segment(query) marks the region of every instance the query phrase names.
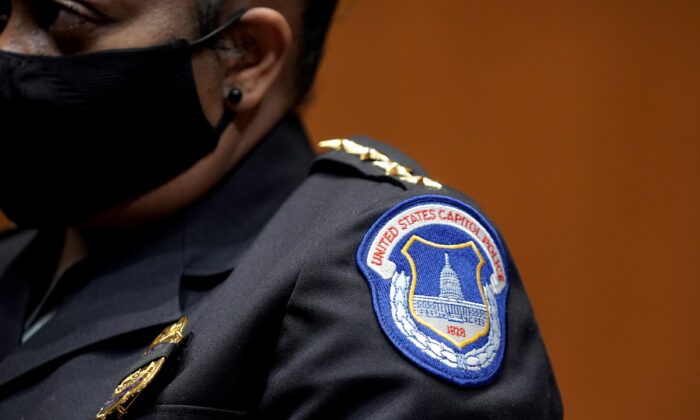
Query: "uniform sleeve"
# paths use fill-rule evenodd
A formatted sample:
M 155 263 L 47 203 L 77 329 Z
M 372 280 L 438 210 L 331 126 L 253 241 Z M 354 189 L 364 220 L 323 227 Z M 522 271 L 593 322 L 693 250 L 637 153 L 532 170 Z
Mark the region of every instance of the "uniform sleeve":
M 376 318 L 370 290 L 355 261 L 358 244 L 376 216 L 370 212 L 366 218 L 338 225 L 333 234 L 319 241 L 316 248 L 299 277 L 289 301 L 276 351 L 275 362 L 270 371 L 259 414 L 264 418 L 373 418 L 392 419 L 419 418 L 423 419 L 466 418 L 521 418 L 556 419 L 562 417 L 561 401 L 549 361 L 531 307 L 514 264 L 509 265 L 510 285 L 507 307 L 507 347 L 501 371 L 492 383 L 474 388 L 464 388 L 429 374 L 402 355 L 385 336 Z

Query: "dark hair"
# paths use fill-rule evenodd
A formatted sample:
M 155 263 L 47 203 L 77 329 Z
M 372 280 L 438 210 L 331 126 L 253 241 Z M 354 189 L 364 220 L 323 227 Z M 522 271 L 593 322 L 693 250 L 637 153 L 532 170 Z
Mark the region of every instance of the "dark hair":
M 338 0 L 301 0 L 305 3 L 302 24 L 303 31 L 300 37 L 300 53 L 298 67 L 298 95 L 297 102 L 303 102 L 313 86 L 319 65 L 323 56 L 325 41 L 333 14 L 337 6 Z M 196 0 L 200 32 L 205 33 L 215 29 L 215 20 L 219 9 L 224 0 Z
M 338 0 L 306 0 L 307 4 L 306 3 L 303 20 L 303 32 L 301 42 L 301 47 L 299 75 L 299 100 L 301 103 L 313 86 L 319 65 L 323 56 L 326 37 Z

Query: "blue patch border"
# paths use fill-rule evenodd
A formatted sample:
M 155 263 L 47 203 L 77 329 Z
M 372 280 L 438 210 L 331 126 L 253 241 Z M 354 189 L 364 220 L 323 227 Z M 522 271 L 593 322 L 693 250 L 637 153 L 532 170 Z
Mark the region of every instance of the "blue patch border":
M 375 313 L 382 329 L 395 347 L 416 365 L 441 378 L 463 387 L 475 387 L 487 385 L 493 382 L 502 368 L 503 360 L 505 356 L 508 330 L 506 309 L 510 284 L 510 271 L 508 255 L 498 232 L 490 222 L 475 208 L 461 201 L 448 196 L 434 195 L 423 195 L 408 199 L 394 206 L 380 217 L 371 227 L 365 235 L 358 249 L 356 257 L 356 262 L 370 286 Z M 489 367 L 476 372 L 451 368 L 440 363 L 428 363 L 424 362 L 425 357 L 396 327 L 390 313 L 391 309 L 379 307 L 379 293 L 374 281 L 387 281 L 367 266 L 366 259 L 372 242 L 381 229 L 397 214 L 410 208 L 425 204 L 440 204 L 454 207 L 465 212 L 475 219 L 490 235 L 501 255 L 504 271 L 506 275 L 506 284 L 502 292 L 502 303 L 498 304 L 499 308 L 502 334 L 500 340 L 500 346 L 495 359 Z

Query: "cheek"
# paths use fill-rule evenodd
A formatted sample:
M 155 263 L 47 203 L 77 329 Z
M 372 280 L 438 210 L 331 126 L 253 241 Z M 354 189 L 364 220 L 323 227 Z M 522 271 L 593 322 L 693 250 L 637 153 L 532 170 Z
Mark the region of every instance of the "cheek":
M 214 58 L 212 53 L 207 52 L 194 57 L 192 63 L 194 79 L 200 102 L 204 114 L 210 123 L 214 126 L 218 123 L 224 111 L 225 104 L 223 94 L 223 75 L 219 62 Z

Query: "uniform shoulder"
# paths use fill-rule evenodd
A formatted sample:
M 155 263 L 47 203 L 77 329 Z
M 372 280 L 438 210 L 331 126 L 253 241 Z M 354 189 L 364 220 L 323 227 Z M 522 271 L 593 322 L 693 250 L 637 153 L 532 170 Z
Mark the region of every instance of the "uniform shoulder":
M 314 169 L 326 168 L 330 165 L 345 165 L 367 175 L 378 175 L 387 173 L 388 164 L 394 163 L 403 166 L 410 174 L 426 176 L 426 172 L 415 159 L 402 151 L 388 144 L 366 136 L 360 136 L 347 139 L 333 139 L 320 142 L 318 146 L 326 152 L 318 156 L 314 164 Z M 408 175 L 395 171 L 395 175 Z
M 363 389 L 379 389 L 405 397 L 404 404 L 389 407 L 395 417 L 411 417 L 421 408 L 442 401 L 434 414 L 435 419 L 466 416 L 516 418 L 518 414 L 531 413 L 527 417 L 546 418 L 547 409 L 556 414 L 558 401 L 529 404 L 554 387 L 540 338 L 535 334 L 519 340 L 524 332 L 537 331 L 519 279 L 498 232 L 471 199 L 429 177 L 412 158 L 384 144 L 366 137 L 322 142 L 321 147 L 331 151 L 318 157 L 307 180 L 287 203 L 284 227 L 295 226 L 299 235 L 283 235 L 294 240 L 294 254 L 305 254 L 293 291 L 287 303 L 287 315 L 278 351 L 284 358 L 275 368 L 262 405 L 287 418 L 299 408 L 289 396 L 315 388 L 313 407 L 337 405 L 339 395 L 350 409 L 364 407 L 364 400 L 348 400 L 346 395 L 363 395 Z M 506 328 L 516 339 L 510 354 L 526 354 L 530 363 L 506 363 Z M 527 402 L 512 400 L 510 389 L 522 383 L 518 392 Z M 510 316 L 506 311 L 509 293 L 515 302 Z M 499 395 L 490 403 L 481 399 L 484 394 Z M 508 316 L 516 320 L 508 326 Z
M 475 202 L 467 196 L 429 177 L 416 161 L 393 147 L 366 137 L 357 137 L 352 139 L 338 139 L 321 142 L 320 147 L 329 151 L 318 156 L 311 167 L 310 174 L 278 211 L 266 229 L 265 242 L 293 242 L 296 257 L 304 255 L 317 262 L 314 256 L 322 254 L 329 258 L 349 259 L 350 255 L 355 255 L 363 240 L 372 235 L 372 227 L 388 217 L 407 211 L 408 221 L 420 219 L 426 224 L 431 224 L 429 219 L 424 219 L 421 212 L 429 207 L 439 217 L 452 218 L 455 213 L 446 208 L 459 207 L 461 214 L 468 213 L 479 219 L 482 225 L 490 225 Z M 411 215 L 410 208 L 419 212 Z M 358 269 L 348 266 L 356 274 Z M 443 206 L 449 211 L 440 212 Z M 309 261 L 306 267 L 315 266 Z M 466 223 L 461 218 L 456 221 Z
M 320 147 L 328 152 L 321 155 L 316 159 L 312 168 L 312 173 L 325 171 L 336 172 L 344 168 L 347 175 L 351 172 L 378 181 L 390 182 L 400 186 L 404 184 L 421 185 L 436 189 L 441 189 L 442 185 L 428 178 L 425 171 L 418 162 L 399 150 L 389 145 L 368 137 L 358 137 L 350 139 L 336 139 L 319 142 Z
M 332 194 L 339 199 L 344 195 L 352 195 L 354 205 L 349 208 L 354 209 L 363 205 L 386 209 L 399 202 L 416 196 L 429 195 L 447 196 L 462 201 L 479 210 L 479 206 L 468 196 L 430 177 L 427 171 L 414 159 L 398 149 L 387 144 L 369 137 L 360 136 L 347 139 L 336 139 L 319 142 L 319 146 L 327 152 L 317 157 L 311 169 L 311 184 L 320 184 L 332 190 Z M 318 185 L 315 191 L 319 191 Z

